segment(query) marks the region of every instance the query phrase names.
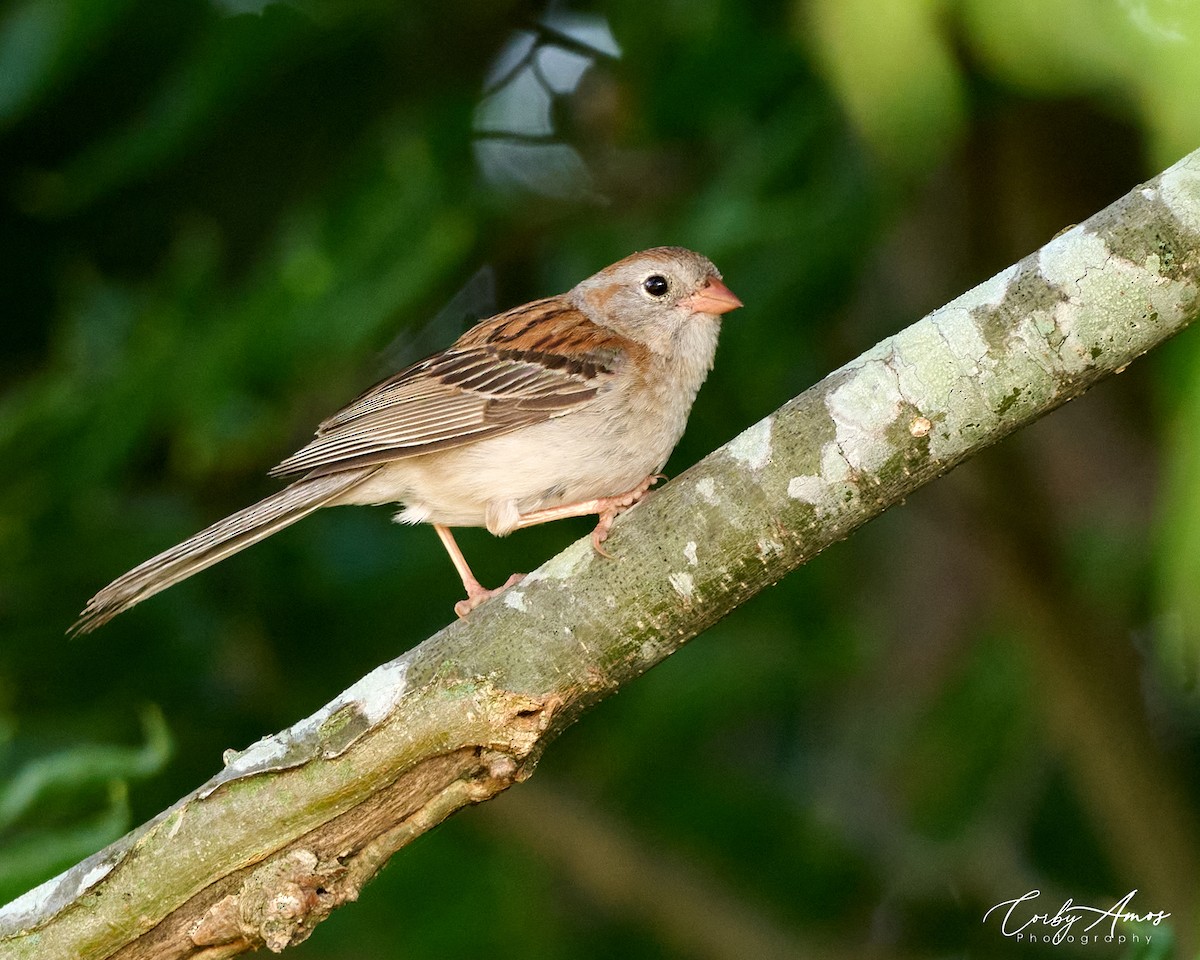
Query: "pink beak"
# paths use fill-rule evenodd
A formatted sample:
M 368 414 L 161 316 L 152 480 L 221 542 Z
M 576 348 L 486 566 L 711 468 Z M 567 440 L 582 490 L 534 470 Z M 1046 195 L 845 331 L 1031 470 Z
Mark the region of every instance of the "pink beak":
M 679 301 L 679 304 L 696 313 L 703 313 L 713 315 L 720 315 L 743 306 L 742 301 L 735 295 L 719 280 L 714 277 L 710 277 L 702 288 L 694 294 Z

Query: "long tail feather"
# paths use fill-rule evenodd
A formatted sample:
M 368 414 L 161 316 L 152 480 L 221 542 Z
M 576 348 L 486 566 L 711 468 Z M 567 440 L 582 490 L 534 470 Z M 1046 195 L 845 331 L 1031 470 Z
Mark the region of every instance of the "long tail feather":
M 99 592 L 90 600 L 69 633 L 76 635 L 89 633 L 143 600 L 296 522 L 331 501 L 375 472 L 373 467 L 301 480 L 253 505 L 222 520 L 132 569 Z

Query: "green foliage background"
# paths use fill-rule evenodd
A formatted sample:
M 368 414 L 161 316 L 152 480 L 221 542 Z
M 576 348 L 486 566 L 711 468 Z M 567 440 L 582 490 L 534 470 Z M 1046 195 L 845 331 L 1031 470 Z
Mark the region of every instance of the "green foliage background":
M 223 751 L 290 724 L 446 622 L 460 587 L 431 530 L 392 527 L 385 510 L 329 510 L 143 605 L 83 642 L 61 636 L 89 595 L 134 564 L 274 488 L 264 471 L 303 442 L 316 422 L 385 371 L 380 357 L 400 332 L 421 330 L 483 264 L 493 268 L 499 307 L 553 293 L 636 248 L 678 242 L 709 254 L 747 305 L 727 322 L 717 364 L 669 470 L 678 471 L 869 345 L 1045 242 L 1200 144 L 1200 6 L 1169 0 L 843 0 L 597 4 L 623 54 L 600 62 L 555 110 L 555 139 L 577 146 L 606 202 L 505 195 L 487 187 L 475 163 L 472 121 L 488 67 L 513 32 L 539 22 L 543 6 L 516 2 L 17 0 L 0 7 L 0 379 L 0 902 L 75 862 L 212 775 Z M 304 958 L 745 956 L 707 931 L 752 928 L 788 953 L 836 956 L 1063 956 L 1061 947 L 1015 945 L 981 917 L 991 905 L 1040 888 L 1051 911 L 1066 899 L 1105 904 L 1137 887 L 1140 908 L 1171 910 L 1171 932 L 1189 956 L 1195 947 L 1200 730 L 1196 693 L 1200 595 L 1200 337 L 1195 332 L 927 490 L 754 601 L 576 726 L 547 755 L 532 783 L 423 837 L 295 954 Z M 466 531 L 461 541 L 485 583 L 534 566 L 588 529 L 584 520 L 496 539 Z M 531 829 L 514 808 L 537 789 L 549 812 Z M 444 313 L 430 346 L 451 341 L 462 324 Z M 601 837 L 553 813 L 585 809 Z M 1070 955 L 1122 955 L 1132 948 L 1098 944 Z

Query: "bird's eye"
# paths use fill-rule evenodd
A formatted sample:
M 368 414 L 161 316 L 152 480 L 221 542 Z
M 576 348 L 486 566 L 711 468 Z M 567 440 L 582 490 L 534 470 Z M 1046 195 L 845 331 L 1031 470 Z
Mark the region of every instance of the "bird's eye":
M 656 274 L 649 277 L 643 282 L 643 289 L 650 295 L 657 298 L 664 296 L 668 292 L 669 284 L 665 277 Z

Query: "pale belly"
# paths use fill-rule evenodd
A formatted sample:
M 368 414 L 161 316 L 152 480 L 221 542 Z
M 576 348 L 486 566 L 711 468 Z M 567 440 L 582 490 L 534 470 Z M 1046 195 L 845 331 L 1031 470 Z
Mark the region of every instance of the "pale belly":
M 638 486 L 646 477 L 661 470 L 684 429 L 685 417 L 668 418 L 644 410 L 634 417 L 601 418 L 582 411 L 452 450 L 438 452 L 388 463 L 366 481 L 347 493 L 343 503 L 404 503 L 396 520 L 409 523 L 431 522 L 451 526 L 484 526 L 498 535 L 514 530 L 521 515 L 540 509 L 616 495 Z

